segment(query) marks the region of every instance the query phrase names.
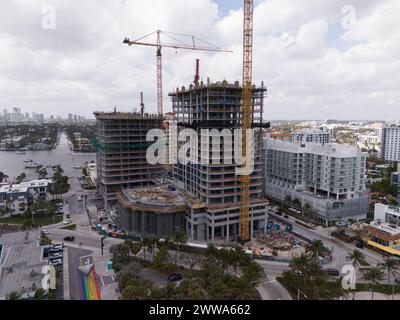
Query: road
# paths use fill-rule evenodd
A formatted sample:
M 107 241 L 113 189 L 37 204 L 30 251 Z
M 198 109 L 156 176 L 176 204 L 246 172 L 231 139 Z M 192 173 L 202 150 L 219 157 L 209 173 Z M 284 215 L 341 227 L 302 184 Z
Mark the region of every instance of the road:
M 90 255 L 93 251 L 83 249 L 68 247 L 68 264 L 69 282 L 69 286 L 70 300 L 81 300 L 80 291 L 80 280 L 78 268 L 80 265 L 80 257 Z
M 267 276 L 267 277 L 257 288 L 263 300 L 292 300 L 291 296 L 285 288 L 278 282 L 277 283 L 276 277 L 280 276 L 284 271 L 289 269 L 289 265 L 286 263 L 276 262 L 261 260 L 256 260 L 258 264 L 262 266 Z

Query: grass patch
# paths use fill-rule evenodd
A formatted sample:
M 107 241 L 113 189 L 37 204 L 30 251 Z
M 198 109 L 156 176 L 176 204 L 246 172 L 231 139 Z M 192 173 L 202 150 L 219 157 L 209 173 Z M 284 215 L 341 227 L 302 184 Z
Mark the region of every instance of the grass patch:
M 71 224 L 73 225 L 70 225 L 60 228 L 63 229 L 74 231 L 76 230 L 76 224 Z
M 63 220 L 63 216 L 56 216 L 53 215 L 49 216 L 36 216 L 34 217 L 34 221 L 36 225 L 45 226 L 59 223 Z M 22 225 L 27 222 L 32 222 L 32 217 L 16 216 L 15 217 L 1 218 L 0 220 L 0 224 L 9 224 Z
M 356 286 L 356 291 L 358 292 L 362 292 L 369 291 L 373 288 L 375 293 L 376 292 L 382 293 L 384 294 L 391 295 L 393 291 L 393 285 L 386 284 L 370 285 L 366 283 L 357 283 Z M 394 293 L 399 295 L 400 291 L 400 285 L 394 285 Z

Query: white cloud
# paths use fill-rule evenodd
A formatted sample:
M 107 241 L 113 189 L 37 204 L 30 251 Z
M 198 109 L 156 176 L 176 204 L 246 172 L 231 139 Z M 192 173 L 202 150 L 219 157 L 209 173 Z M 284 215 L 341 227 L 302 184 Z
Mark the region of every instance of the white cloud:
M 193 79 L 195 58 L 201 58 L 201 75 L 203 79 L 236 81 L 241 79 L 242 10 L 231 10 L 228 16 L 219 18 L 217 5 L 211 0 L 170 0 L 100 1 L 96 0 L 76 1 L 46 0 L 46 4 L 56 7 L 57 30 L 44 30 L 41 26 L 41 0 L 10 0 L 3 3 L 0 17 L 0 107 L 19 105 L 24 111 L 43 111 L 49 114 L 81 113 L 89 115 L 96 109 L 112 109 L 115 104 L 125 110 L 139 106 L 139 92 L 144 90 L 146 107 L 149 112 L 155 112 L 156 84 L 155 49 L 146 47 L 126 47 L 121 42 L 126 35 L 134 39 L 159 29 L 194 35 L 220 46 L 230 48 L 235 52 L 214 54 L 168 49 L 163 50 L 164 78 L 164 100 L 167 111 L 170 105 L 167 93 L 174 88 L 189 84 Z M 347 0 L 330 1 L 310 0 L 262 0 L 256 2 L 255 12 L 254 67 L 254 81 L 259 84 L 263 79 L 268 87 L 268 98 L 266 102 L 266 116 L 270 118 L 375 118 L 400 117 L 398 109 L 400 66 L 400 26 L 398 22 L 400 2 L 396 0 L 363 0 L 353 1 L 357 16 L 356 28 L 350 31 L 334 29 L 343 19 L 342 7 L 348 4 Z M 337 48 L 331 44 L 344 44 Z

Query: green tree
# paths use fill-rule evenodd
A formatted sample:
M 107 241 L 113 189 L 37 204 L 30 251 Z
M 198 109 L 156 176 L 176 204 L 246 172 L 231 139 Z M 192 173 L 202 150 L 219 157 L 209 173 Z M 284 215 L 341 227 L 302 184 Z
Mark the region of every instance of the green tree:
M 254 261 L 250 261 L 243 267 L 242 274 L 242 279 L 249 283 L 251 285 L 257 285 L 260 281 L 261 279 L 265 277 L 265 273 L 263 268 L 257 263 Z
M 366 258 L 365 260 L 365 255 L 360 251 L 356 249 L 355 249 L 347 255 L 346 258 L 347 261 L 351 261 L 352 264 L 355 270 L 357 271 L 358 268 L 362 265 L 367 265 Z M 355 298 L 355 292 L 353 289 L 353 301 Z
M 7 180 L 8 176 L 2 172 L 0 172 L 0 183 L 2 183 L 2 182 Z
M 178 257 L 181 247 L 182 244 L 186 243 L 187 239 L 187 238 L 184 232 L 179 230 L 175 232 L 174 237 L 174 243 L 176 247 L 175 249 L 176 251 L 175 261 L 175 265 L 177 265 Z
M 322 241 L 320 240 L 315 240 L 310 243 L 310 244 L 306 246 L 305 251 L 311 254 L 311 256 L 318 264 L 318 258 L 323 255 L 324 246 Z
M 18 183 L 18 184 L 22 182 L 26 177 L 26 174 L 25 173 L 21 173 L 16 179 L 16 183 Z
M 391 282 L 391 276 L 395 277 L 397 275 L 398 267 L 398 261 L 395 259 L 390 257 L 385 260 L 384 267 L 386 269 L 388 276 L 388 283 L 390 286 Z M 393 285 L 393 294 L 394 292 L 394 283 Z
M 43 300 L 45 297 L 46 291 L 44 289 L 40 288 L 39 288 L 37 289 L 36 290 L 34 296 L 34 300 Z
M 157 267 L 164 268 L 165 266 L 168 262 L 170 258 L 169 251 L 167 247 L 165 246 L 161 246 L 158 251 L 153 260 L 154 263 Z
M 366 281 L 370 282 L 369 283 L 372 295 L 372 300 L 374 299 L 374 295 L 375 287 L 378 283 L 384 279 L 384 272 L 378 267 L 371 267 L 365 272 L 363 277 Z
M 18 300 L 21 296 L 20 294 L 14 291 L 10 293 L 7 296 L 7 300 Z
M 146 250 L 151 247 L 152 242 L 150 238 L 148 236 L 144 236 L 142 239 L 141 244 L 142 242 L 143 252 L 143 261 L 146 261 Z

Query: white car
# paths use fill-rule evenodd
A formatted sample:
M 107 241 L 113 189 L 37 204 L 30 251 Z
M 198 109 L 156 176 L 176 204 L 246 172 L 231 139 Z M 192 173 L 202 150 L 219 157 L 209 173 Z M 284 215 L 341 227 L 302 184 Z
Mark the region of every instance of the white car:
M 64 223 L 62 224 L 67 225 L 72 223 L 72 220 L 71 219 L 67 219 L 62 222 Z
M 55 253 L 51 253 L 50 258 L 50 260 L 61 259 L 63 258 L 63 253 L 61 252 L 53 252 Z
M 58 266 L 63 264 L 62 259 L 53 259 L 55 260 L 50 260 L 49 263 L 49 265 L 54 266 Z
M 49 231 L 45 229 L 43 230 L 41 230 L 41 234 L 44 235 L 48 235 L 49 233 Z
M 78 196 L 77 199 L 78 202 L 82 201 L 82 197 L 80 196 Z

